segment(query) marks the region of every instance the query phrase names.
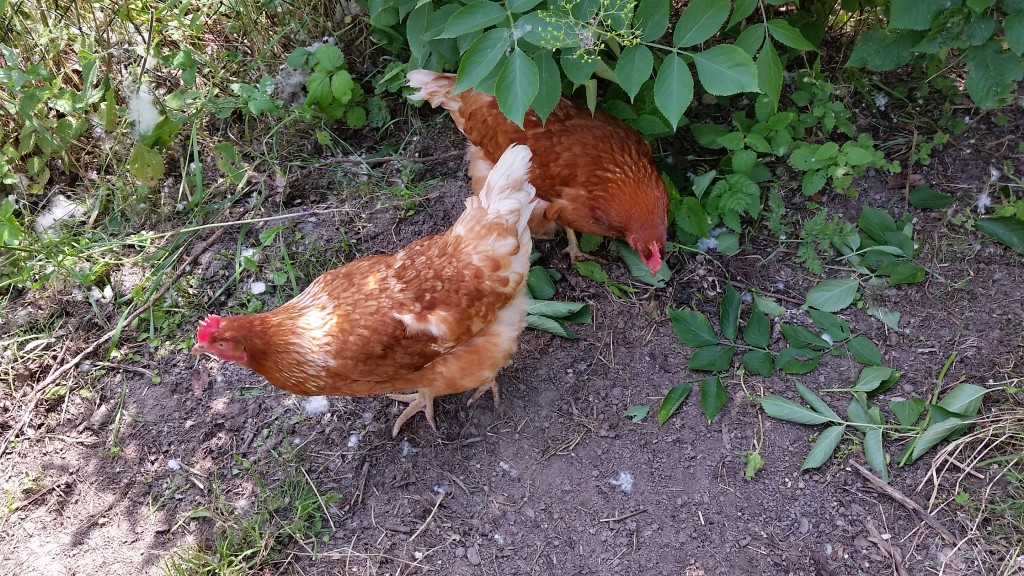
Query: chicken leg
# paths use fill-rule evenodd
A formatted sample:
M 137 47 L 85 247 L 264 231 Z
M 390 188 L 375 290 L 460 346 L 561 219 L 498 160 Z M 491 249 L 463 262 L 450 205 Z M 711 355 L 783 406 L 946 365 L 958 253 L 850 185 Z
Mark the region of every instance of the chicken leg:
M 489 390 L 492 392 L 494 404 L 497 409 L 500 405 L 500 399 L 499 388 L 494 378 L 478 387 L 470 399 L 468 400 L 467 405 L 470 406 L 480 398 L 485 392 Z
M 572 263 L 574 265 L 581 260 L 590 260 L 600 262 L 604 261 L 598 257 L 582 251 L 580 247 L 574 231 L 574 230 L 565 226 L 564 230 L 567 238 L 568 244 L 564 252 L 568 253 Z
M 403 424 L 412 416 L 418 412 L 423 411 L 426 419 L 428 423 L 435 432 L 437 432 L 433 403 L 434 395 L 424 390 L 420 390 L 413 394 L 388 394 L 390 399 L 409 404 L 402 414 L 398 417 L 393 426 L 392 433 L 393 438 L 396 437 Z

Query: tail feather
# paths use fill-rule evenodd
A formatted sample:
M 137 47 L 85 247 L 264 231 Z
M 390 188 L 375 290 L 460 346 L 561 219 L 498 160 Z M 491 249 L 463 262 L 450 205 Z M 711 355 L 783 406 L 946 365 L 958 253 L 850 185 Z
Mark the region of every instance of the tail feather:
M 412 100 L 424 100 L 428 102 L 435 108 L 440 106 L 449 111 L 458 128 L 462 130 L 463 120 L 459 112 L 461 105 L 461 98 L 453 93 L 456 81 L 456 75 L 447 73 L 441 73 L 423 69 L 419 69 L 408 72 L 407 76 L 408 86 L 419 89 L 419 91 L 408 97 Z

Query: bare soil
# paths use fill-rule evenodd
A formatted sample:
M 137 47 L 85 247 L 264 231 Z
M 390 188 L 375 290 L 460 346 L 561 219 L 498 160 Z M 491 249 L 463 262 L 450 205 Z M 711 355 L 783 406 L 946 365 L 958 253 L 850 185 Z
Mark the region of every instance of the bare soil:
M 710 425 L 693 395 L 662 428 L 654 420 L 658 400 L 674 385 L 701 377 L 685 370 L 689 351 L 681 350 L 665 314 L 666 307 L 691 306 L 716 318 L 716 297 L 731 279 L 798 301 L 817 280 L 785 253 L 762 251 L 757 242 L 735 257 L 671 257 L 675 277 L 665 290 L 641 289 L 627 302 L 568 269 L 563 240 L 537 242 L 544 264 L 565 271 L 556 299 L 589 302 L 596 317 L 575 342 L 527 330 L 512 365 L 498 376 L 504 402 L 500 410 L 484 401 L 468 410 L 465 396 L 439 399 L 437 435 L 417 416 L 395 440 L 389 436 L 397 405 L 380 397 L 330 399 L 330 413 L 310 418 L 296 397 L 279 391 L 245 369 L 163 348 L 112 368 L 95 364 L 75 374 L 70 389 L 90 388 L 96 393 L 44 401 L 21 440 L 0 466 L 0 483 L 19 506 L 0 521 L 0 573 L 26 575 L 158 574 L 169 551 L 209 539 L 215 523 L 197 512 L 218 496 L 248 515 L 258 491 L 253 475 L 238 469 L 247 460 L 268 484 L 282 475 L 282 458 L 298 457 L 317 490 L 343 495 L 329 507 L 331 528 L 325 541 L 291 542 L 264 574 L 497 574 L 621 575 L 894 574 L 892 559 L 870 538 L 870 523 L 906 556 L 910 574 L 988 574 L 972 544 L 949 542 L 890 497 L 873 491 L 849 463 L 863 458 L 852 446 L 819 470 L 800 472 L 814 429 L 767 419 L 752 400 L 767 392 L 796 399 L 792 376 L 729 378 L 731 400 Z M 879 343 L 886 364 L 905 371 L 901 381 L 881 399 L 931 394 L 937 373 L 950 353 L 959 354 L 945 381 L 982 384 L 1003 379 L 1023 362 L 1024 273 L 1019 256 L 945 221 L 945 211 L 916 212 L 923 257 L 935 274 L 924 284 L 864 291 L 869 302 L 901 312 L 901 331 L 891 331 L 859 309 L 843 312 L 853 328 Z M 461 156 L 430 162 L 422 176 L 443 178 L 407 217 L 393 200 L 290 186 L 288 200 L 354 210 L 289 224 L 338 262 L 399 248 L 416 237 L 448 228 L 469 191 Z M 948 147 L 922 175 L 937 188 L 958 195 L 960 207 L 973 204 L 992 163 L 1020 159 L 986 144 L 1020 132 L 1017 120 L 1003 127 L 980 121 Z M 881 174 L 859 180 L 859 198 L 826 197 L 830 212 L 855 220 L 862 203 L 903 213 L 902 189 L 891 190 Z M 830 358 L 801 382 L 817 390 L 851 383 L 859 369 L 849 358 Z M 917 490 L 928 469 L 928 458 L 908 468 L 892 467 L 892 486 L 926 506 L 931 485 Z M 199 277 L 217 278 L 218 253 L 234 250 L 238 232 L 229 232 L 200 262 Z M 959 540 L 966 509 L 951 504 L 933 513 Z M 443 131 L 421 150 L 424 156 L 460 150 L 460 138 Z M 753 480 L 744 480 L 741 454 L 757 449 L 766 463 Z M 621 415 L 632 405 L 654 403 L 651 416 L 637 425 Z M 784 321 L 810 325 L 797 304 L 780 300 L 789 310 Z M 0 428 L 4 435 L 21 413 L 7 413 Z M 628 281 L 621 263 L 606 266 L 617 279 Z M 353 245 L 349 254 L 337 240 L 340 229 Z M 193 329 L 185 325 L 176 339 L 185 343 Z M 27 395 L 34 381 L 26 377 L 18 394 Z M 842 396 L 823 395 L 839 410 Z M 110 456 L 114 433 L 121 453 Z M 209 296 L 222 283 L 209 279 Z M 895 460 L 901 446 L 886 446 Z M 160 375 L 158 384 L 139 368 Z

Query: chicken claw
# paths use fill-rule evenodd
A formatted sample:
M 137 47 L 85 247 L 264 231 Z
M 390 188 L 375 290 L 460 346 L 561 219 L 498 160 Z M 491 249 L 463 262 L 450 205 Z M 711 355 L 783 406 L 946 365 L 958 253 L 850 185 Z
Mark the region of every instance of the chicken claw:
M 590 260 L 600 262 L 604 262 L 601 258 L 587 253 L 581 250 L 577 239 L 573 229 L 566 227 L 564 229 L 568 242 L 568 244 L 564 252 L 568 253 L 572 263 L 574 264 L 581 260 Z
M 467 406 L 473 405 L 483 394 L 489 390 L 492 392 L 494 404 L 496 408 L 500 408 L 500 399 L 499 388 L 494 379 L 492 379 L 478 387 L 471 398 L 467 401 Z
M 434 395 L 422 390 L 414 394 L 389 394 L 387 398 L 409 404 L 403 413 L 398 417 L 393 426 L 392 433 L 393 438 L 396 437 L 403 424 L 412 416 L 418 412 L 423 411 L 427 421 L 436 434 L 437 430 L 434 414 L 434 404 L 433 406 Z

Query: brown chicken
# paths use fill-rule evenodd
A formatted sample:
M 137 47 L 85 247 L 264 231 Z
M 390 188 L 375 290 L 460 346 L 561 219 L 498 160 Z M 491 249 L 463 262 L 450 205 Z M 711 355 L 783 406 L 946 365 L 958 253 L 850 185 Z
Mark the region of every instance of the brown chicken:
M 533 187 L 526 181 L 532 152 L 525 146 L 510 146 L 490 172 L 479 194 L 466 199 L 466 210 L 448 232 L 421 238 L 397 253 L 364 257 L 322 275 L 297 297 L 269 313 L 229 317 L 209 316 L 199 327 L 193 354 L 209 353 L 225 361 L 234 361 L 266 377 L 274 386 L 296 394 L 356 396 L 416 391 L 390 397 L 410 404 L 393 426 L 394 436 L 409 417 L 422 410 L 434 430 L 433 397 L 476 389 L 470 404 L 490 389 L 497 405 L 499 397 L 495 376 L 514 354 L 527 310 L 525 288 L 532 243 L 527 223 L 535 204 Z
M 558 226 L 565 227 L 569 245 L 567 250 L 574 261 L 587 256 L 580 251 L 573 230 L 597 235 L 624 238 L 637 251 L 653 275 L 660 269 L 665 249 L 668 199 L 666 189 L 654 165 L 650 146 L 639 134 L 623 122 L 602 112 L 593 113 L 563 98 L 543 124 L 533 110 L 527 111 L 523 130 L 504 117 L 493 96 L 470 89 L 454 95 L 455 75 L 416 69 L 408 74 L 409 85 L 420 90 L 411 99 L 428 101 L 434 107 L 441 106 L 449 111 L 456 125 L 469 139 L 470 175 L 477 190 L 490 167 L 510 143 L 528 144 L 534 155 L 530 181 L 536 186 L 539 202 L 530 223 L 531 232 L 538 238 L 550 237 Z

